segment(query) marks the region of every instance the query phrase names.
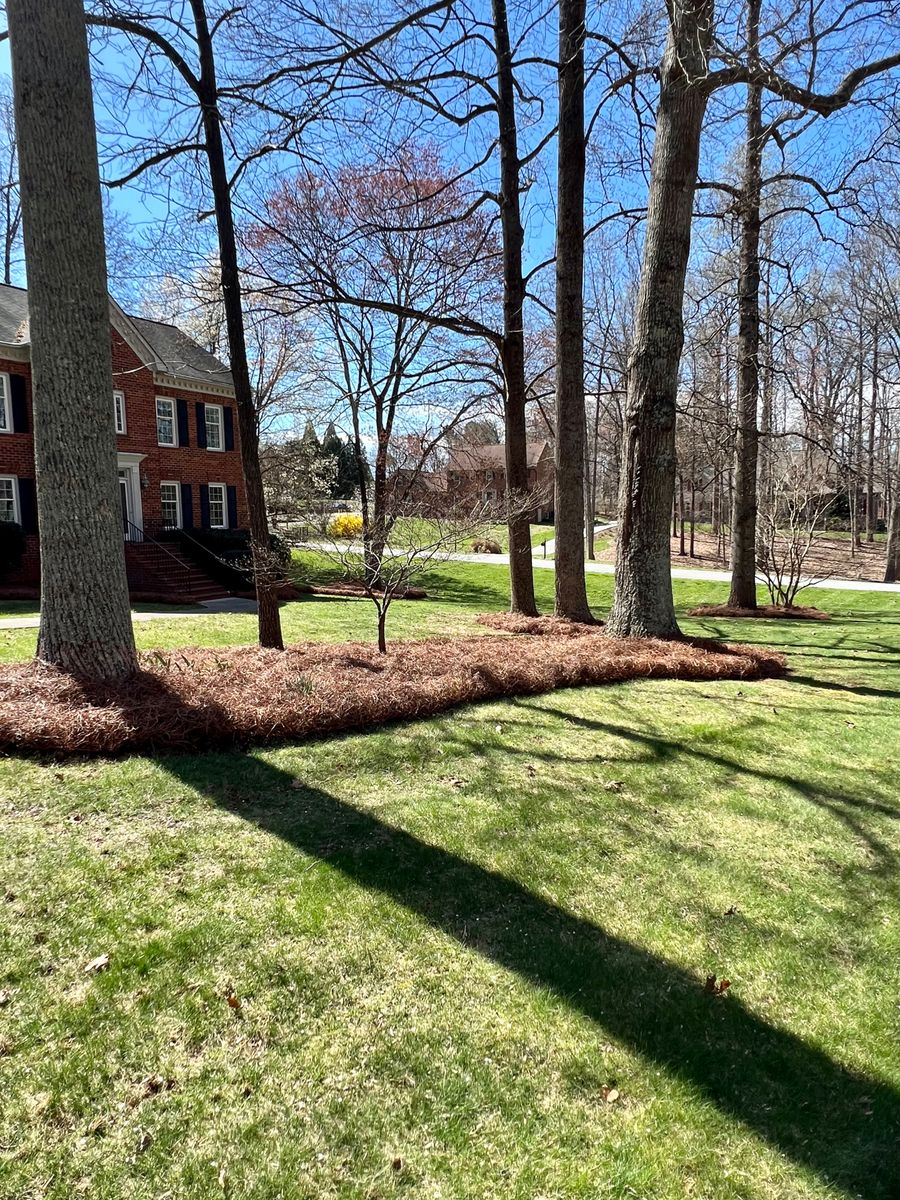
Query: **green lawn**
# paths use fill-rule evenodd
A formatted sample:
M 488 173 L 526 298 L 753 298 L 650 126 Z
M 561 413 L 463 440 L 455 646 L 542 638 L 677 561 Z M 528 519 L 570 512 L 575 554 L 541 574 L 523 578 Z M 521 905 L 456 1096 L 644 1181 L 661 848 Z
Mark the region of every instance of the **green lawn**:
M 685 622 L 686 628 L 778 645 L 789 654 L 794 677 L 760 684 L 644 682 L 479 706 L 370 733 L 256 752 L 60 763 L 0 759 L 0 1195 L 1 1199 L 258 1200 L 460 1200 L 896 1198 L 900 1131 L 898 797 L 895 751 L 900 733 L 900 612 L 892 596 L 818 591 L 814 601 L 836 613 L 832 623 Z M 395 636 L 470 628 L 474 613 L 504 604 L 504 569 L 453 565 L 431 575 L 432 600 L 398 605 L 390 617 Z M 283 609 L 288 637 L 370 637 L 374 626 L 368 602 L 309 600 Z M 253 618 L 229 616 L 140 625 L 143 645 L 219 644 L 252 637 Z M 724 599 L 724 586 L 676 584 L 680 606 Z M 34 637 L 4 635 L 6 657 L 28 653 Z M 733 981 L 722 998 L 703 993 L 711 973 Z M 590 578 L 593 602 L 608 603 L 611 579 Z M 550 601 L 552 574 L 536 572 L 542 603 Z M 109 969 L 86 974 L 85 964 L 109 954 Z

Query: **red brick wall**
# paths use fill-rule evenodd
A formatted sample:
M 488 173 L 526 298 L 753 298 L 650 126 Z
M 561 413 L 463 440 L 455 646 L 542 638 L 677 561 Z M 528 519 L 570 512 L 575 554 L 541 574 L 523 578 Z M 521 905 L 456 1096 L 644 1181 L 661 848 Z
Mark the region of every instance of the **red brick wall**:
M 126 434 L 117 436 L 118 451 L 147 455 L 139 465 L 140 476 L 147 479 L 147 488 L 142 487 L 141 498 L 144 519 L 149 525 L 161 519 L 159 481 L 168 480 L 191 484 L 194 491 L 194 521 L 200 524 L 198 485 L 214 482 L 232 485 L 237 489 L 238 526 L 247 526 L 247 513 L 240 459 L 236 412 L 234 416 L 235 449 L 230 451 L 212 451 L 197 447 L 195 404 L 206 401 L 234 409 L 233 399 L 155 384 L 152 375 L 116 331 L 112 331 L 113 386 L 125 394 Z M 155 400 L 157 395 L 185 399 L 188 409 L 189 447 L 161 448 L 157 443 Z M 0 434 L 0 473 L 34 479 L 33 437 L 29 434 Z M 27 380 L 29 431 L 33 430 L 30 378 L 30 364 L 0 359 L 0 371 L 24 376 Z

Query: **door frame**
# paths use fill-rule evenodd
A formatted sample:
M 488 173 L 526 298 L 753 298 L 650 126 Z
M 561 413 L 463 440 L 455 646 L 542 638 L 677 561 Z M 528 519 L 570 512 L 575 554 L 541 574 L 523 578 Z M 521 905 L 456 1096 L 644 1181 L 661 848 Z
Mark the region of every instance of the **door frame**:
M 141 489 L 140 464 L 147 456 L 143 454 L 129 453 L 117 453 L 117 472 L 123 473 L 127 488 L 127 495 L 129 512 L 128 519 L 132 528 L 131 536 L 125 540 L 143 541 L 143 519 Z M 121 473 L 118 478 L 123 478 Z

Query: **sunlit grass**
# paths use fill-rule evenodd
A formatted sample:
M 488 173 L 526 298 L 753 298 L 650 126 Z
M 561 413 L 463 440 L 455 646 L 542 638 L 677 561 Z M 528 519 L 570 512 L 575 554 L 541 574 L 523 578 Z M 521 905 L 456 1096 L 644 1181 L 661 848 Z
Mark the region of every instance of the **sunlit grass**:
M 360 735 L 256 752 L 61 764 L 0 760 L 0 1095 L 1 1200 L 159 1200 L 344 1198 L 745 1200 L 896 1196 L 900 1069 L 897 1035 L 899 801 L 893 752 L 900 733 L 900 608 L 884 594 L 817 591 L 814 602 L 834 613 L 831 623 L 684 621 L 685 630 L 776 645 L 788 654 L 794 677 L 756 684 L 645 682 L 490 704 Z M 477 612 L 506 606 L 506 568 L 452 564 L 430 574 L 427 600 L 395 605 L 389 622 L 394 637 L 472 630 Z M 372 638 L 374 606 L 365 601 L 308 599 L 282 609 L 288 638 Z M 142 645 L 221 644 L 254 638 L 254 618 L 222 615 L 137 626 Z M 678 609 L 725 599 L 725 585 L 677 583 Z M 591 602 L 605 612 L 612 580 L 590 577 Z M 723 998 L 703 995 L 708 973 L 732 980 Z M 535 573 L 542 606 L 551 606 L 553 574 Z M 30 640 L 2 641 L 4 654 L 28 653 L 34 637 Z M 109 969 L 85 974 L 85 964 L 107 953 Z

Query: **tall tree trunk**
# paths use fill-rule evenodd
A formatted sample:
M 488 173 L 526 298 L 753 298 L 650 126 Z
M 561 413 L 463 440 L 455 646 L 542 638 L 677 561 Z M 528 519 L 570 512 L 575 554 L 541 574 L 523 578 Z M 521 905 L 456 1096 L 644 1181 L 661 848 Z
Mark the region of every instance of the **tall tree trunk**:
M 615 592 L 608 631 L 619 636 L 678 637 L 672 593 L 668 520 L 672 508 L 675 477 L 675 421 L 679 366 L 683 340 L 683 293 L 691 239 L 693 201 L 696 185 L 701 131 L 708 97 L 704 84 L 713 19 L 712 0 L 689 0 L 672 6 L 669 35 L 660 71 L 660 88 L 644 249 L 634 333 L 628 368 L 626 424 L 620 495 Z
M 764 139 L 762 127 L 762 88 L 755 83 L 747 87 L 746 134 L 741 203 L 741 235 L 738 292 L 739 321 L 737 362 L 738 400 L 734 479 L 731 515 L 731 582 L 729 604 L 741 608 L 756 609 L 756 530 L 758 495 L 757 491 L 760 318 L 760 282 L 761 176 Z M 747 0 L 748 60 L 753 68 L 758 64 L 760 0 Z
M 556 431 L 555 454 L 555 615 L 586 623 L 593 619 L 587 602 L 584 553 L 585 511 L 584 459 L 585 455 L 584 326 L 583 301 L 585 145 L 584 116 L 584 72 L 585 0 L 559 0 L 559 107 L 556 272 Z
M 877 322 L 873 328 L 872 373 L 872 380 L 867 439 L 866 484 L 866 543 L 874 543 L 876 524 L 874 483 L 875 479 L 875 438 L 878 396 L 879 354 L 879 335 Z
M 524 237 L 520 201 L 520 177 L 512 54 L 510 44 L 506 0 L 492 0 L 493 27 L 497 68 L 497 107 L 499 127 L 500 169 L 500 213 L 502 244 L 503 295 L 503 336 L 501 346 L 501 363 L 504 380 L 504 410 L 506 481 L 510 510 L 508 523 L 510 554 L 511 611 L 536 616 L 529 517 L 522 509 L 528 487 L 524 329 L 525 286 L 522 266 Z
M 41 620 L 37 657 L 81 677 L 112 682 L 126 678 L 138 669 L 125 569 L 123 527 L 113 416 L 110 318 L 99 171 L 84 13 L 81 0 L 9 0 L 8 6 L 29 297 L 37 493 L 41 552 Z
M 884 581 L 890 583 L 900 581 L 900 439 L 898 439 L 896 450 L 896 464 L 887 540 L 887 550 Z
M 205 146 L 216 217 L 223 301 L 238 419 L 243 473 L 246 490 L 258 611 L 259 642 L 263 646 L 282 650 L 283 642 L 266 507 L 259 456 L 259 432 L 248 363 L 231 189 L 223 144 L 214 52 L 204 0 L 190 0 L 197 40 L 200 69 L 198 96 L 201 107 Z

